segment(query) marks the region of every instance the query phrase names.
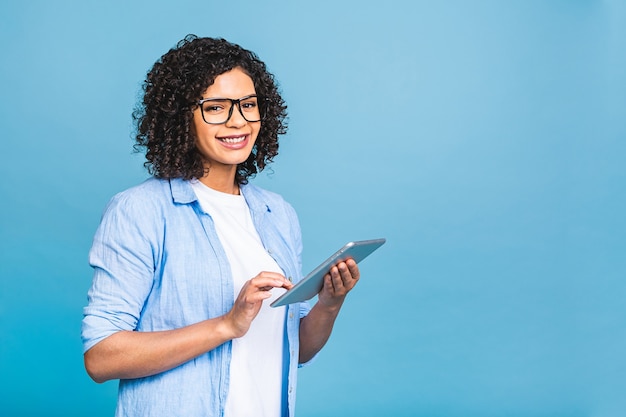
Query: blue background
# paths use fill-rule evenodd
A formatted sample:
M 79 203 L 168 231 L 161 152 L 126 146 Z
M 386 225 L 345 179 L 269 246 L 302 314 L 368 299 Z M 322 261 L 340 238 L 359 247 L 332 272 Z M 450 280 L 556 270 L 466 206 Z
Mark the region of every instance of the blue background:
M 1 86 L 0 347 L 0 416 L 112 416 L 117 383 L 93 384 L 83 369 L 79 334 L 81 316 L 91 275 L 86 256 L 104 205 L 112 195 L 145 179 L 142 156 L 132 153 L 131 112 L 146 72 L 157 58 L 188 33 L 224 37 L 257 52 L 276 76 L 290 108 L 290 128 L 275 164 L 254 182 L 284 195 L 298 209 L 305 238 L 304 269 L 309 269 L 347 240 L 386 237 L 389 242 L 362 265 L 363 279 L 346 304 L 330 341 L 314 365 L 300 370 L 298 416 L 625 416 L 626 410 L 626 5 L 624 1 L 312 1 L 300 3 L 285 1 L 3 1 L 0 5 Z

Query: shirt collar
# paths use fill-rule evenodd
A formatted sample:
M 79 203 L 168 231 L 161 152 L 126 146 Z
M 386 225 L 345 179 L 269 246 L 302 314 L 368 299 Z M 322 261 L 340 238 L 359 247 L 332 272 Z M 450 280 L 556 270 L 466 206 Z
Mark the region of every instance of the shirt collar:
M 188 181 L 184 180 L 180 178 L 174 178 L 169 180 L 172 196 L 174 203 L 183 204 L 189 204 L 197 201 L 197 197 Z
M 197 197 L 190 184 L 189 181 L 179 178 L 174 178 L 169 180 L 173 201 L 178 204 L 190 204 L 197 201 Z M 258 212 L 271 212 L 271 208 L 268 202 L 263 199 L 258 191 L 256 187 L 245 184 L 240 186 L 240 190 L 251 210 Z
M 259 192 L 257 188 L 249 184 L 240 185 L 240 192 L 244 197 L 248 205 L 252 211 L 257 212 L 272 212 L 269 203 L 262 196 Z

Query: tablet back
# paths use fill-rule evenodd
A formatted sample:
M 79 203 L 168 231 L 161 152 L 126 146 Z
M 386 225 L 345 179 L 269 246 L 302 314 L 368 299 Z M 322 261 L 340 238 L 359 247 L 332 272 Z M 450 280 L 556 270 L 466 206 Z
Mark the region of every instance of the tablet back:
M 313 270 L 290 290 L 285 293 L 271 304 L 272 307 L 276 307 L 297 302 L 309 300 L 319 293 L 323 286 L 323 278 L 329 271 L 331 267 L 342 261 L 352 258 L 358 263 L 360 262 L 386 242 L 386 238 L 377 239 L 349 242 L 323 262 Z

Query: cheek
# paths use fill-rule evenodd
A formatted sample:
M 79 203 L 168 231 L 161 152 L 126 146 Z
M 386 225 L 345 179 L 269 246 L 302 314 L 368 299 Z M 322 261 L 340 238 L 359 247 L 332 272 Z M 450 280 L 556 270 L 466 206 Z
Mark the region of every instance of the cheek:
M 255 140 L 255 144 L 257 141 L 258 137 L 261 130 L 261 125 L 259 122 L 257 127 L 256 125 L 253 129 L 253 133 Z
M 202 122 L 193 121 L 195 122 L 190 125 L 190 132 L 196 144 L 200 142 L 209 142 L 214 139 L 220 129 L 216 127 Z
M 199 135 L 203 135 L 209 126 L 203 121 L 202 117 L 198 111 L 194 111 L 193 116 L 191 120 L 189 128 L 191 134 L 195 139 L 197 141 Z

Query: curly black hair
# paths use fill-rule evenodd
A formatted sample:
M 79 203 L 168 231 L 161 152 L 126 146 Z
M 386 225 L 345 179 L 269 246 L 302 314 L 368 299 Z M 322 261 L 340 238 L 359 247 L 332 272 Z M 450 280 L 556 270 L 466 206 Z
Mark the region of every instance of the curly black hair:
M 258 137 L 249 158 L 237 167 L 236 180 L 237 184 L 246 184 L 249 178 L 262 170 L 278 153 L 278 136 L 287 132 L 287 107 L 279 92 L 274 77 L 255 53 L 220 38 L 200 38 L 194 35 L 188 35 L 157 61 L 147 75 L 143 85 L 143 97 L 133 112 L 133 119 L 137 127 L 135 150 L 139 151 L 145 148 L 146 158 L 144 165 L 151 174 L 159 178 L 201 178 L 207 171 L 196 145 L 196 139 L 192 130 L 193 113 L 204 92 L 214 81 L 216 77 L 237 67 L 242 69 L 252 78 L 256 93 L 261 99 L 259 103 L 263 117 Z

